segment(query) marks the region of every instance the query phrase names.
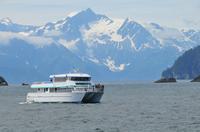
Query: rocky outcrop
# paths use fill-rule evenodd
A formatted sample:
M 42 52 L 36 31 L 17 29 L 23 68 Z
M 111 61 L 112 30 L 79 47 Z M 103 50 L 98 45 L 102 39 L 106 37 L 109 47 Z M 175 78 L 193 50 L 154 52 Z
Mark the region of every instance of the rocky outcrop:
M 198 76 L 191 81 L 192 82 L 200 82 L 200 75 Z
M 161 78 L 161 79 L 154 82 L 155 83 L 175 83 L 176 81 L 176 79 L 174 78 Z
M 0 75 L 0 86 L 8 86 L 8 84 L 6 80 L 2 77 Z

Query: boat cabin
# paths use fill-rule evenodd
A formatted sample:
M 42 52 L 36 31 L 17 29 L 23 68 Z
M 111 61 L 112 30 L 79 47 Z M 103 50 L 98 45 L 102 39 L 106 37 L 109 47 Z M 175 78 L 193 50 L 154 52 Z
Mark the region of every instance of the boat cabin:
M 54 75 L 50 75 L 50 81 L 55 82 L 59 82 L 74 81 L 90 81 L 91 80 L 91 76 L 87 74 L 79 74 L 75 73 L 77 74 L 73 73 L 75 74 L 62 74 Z
M 50 75 L 50 79 L 51 83 L 36 83 L 32 85 L 31 84 L 31 88 L 33 88 L 37 91 L 35 92 L 44 93 L 49 93 L 64 92 L 68 92 L 76 90 L 84 90 L 93 89 L 93 87 L 90 81 L 91 80 L 91 76 L 87 74 L 79 74 L 75 73 L 77 74 L 66 74 Z

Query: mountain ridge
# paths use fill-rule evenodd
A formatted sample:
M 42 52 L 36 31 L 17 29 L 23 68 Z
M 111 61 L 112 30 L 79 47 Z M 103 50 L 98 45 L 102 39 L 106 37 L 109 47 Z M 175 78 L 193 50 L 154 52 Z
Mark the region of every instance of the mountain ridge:
M 50 22 L 42 26 L 28 26 L 16 24 L 12 22 L 11 27 L 0 22 L 0 57 L 4 59 L 11 57 L 13 62 L 16 55 L 12 51 L 19 52 L 17 48 L 21 48 L 20 45 L 14 49 L 9 49 L 8 46 L 13 46 L 20 41 L 28 45 L 32 44 L 32 50 L 27 47 L 27 50 L 36 52 L 46 48 L 45 53 L 46 54 L 50 53 L 56 49 L 59 50 L 57 54 L 54 53 L 55 56 L 65 56 L 64 60 L 57 58 L 59 60 L 53 59 L 54 57 L 50 55 L 42 55 L 37 57 L 37 64 L 47 62 L 48 66 L 39 66 L 37 70 L 30 72 L 35 78 L 42 79 L 40 76 L 47 76 L 54 71 L 54 73 L 67 72 L 71 72 L 73 68 L 79 69 L 83 72 L 87 72 L 94 75 L 95 79 L 102 80 L 153 80 L 159 77 L 165 68 L 171 66 L 176 58 L 184 53 L 185 51 L 198 45 L 200 41 L 198 31 L 193 30 L 189 31 L 182 31 L 173 28 L 163 27 L 156 23 L 152 23 L 145 25 L 139 23 L 129 18 L 119 22 L 104 15 L 98 14 L 89 8 L 85 10 L 65 18 L 56 22 Z M 16 78 L 16 80 L 10 75 L 6 76 L 10 81 L 18 82 L 25 81 L 26 77 Z M 2 71 L 10 71 L 6 67 L 8 63 L 2 63 L 2 67 L 1 73 L 7 74 Z M 45 68 L 48 70 L 37 75 L 35 74 Z M 24 66 L 17 63 L 19 69 L 23 69 Z M 23 56 L 32 56 L 27 51 Z M 28 71 L 35 68 L 30 65 L 27 70 Z M 21 58 L 21 62 L 26 62 L 25 58 Z M 36 81 L 29 77 L 28 81 Z M 54 49 L 48 48 L 50 46 L 54 46 Z M 71 67 L 64 69 L 65 65 Z M 67 60 L 67 56 L 75 56 L 71 58 L 69 57 Z M 51 64 L 52 69 L 47 68 Z M 66 64 L 62 62 L 60 61 L 66 61 Z M 5 26 L 1 28 L 1 25 Z

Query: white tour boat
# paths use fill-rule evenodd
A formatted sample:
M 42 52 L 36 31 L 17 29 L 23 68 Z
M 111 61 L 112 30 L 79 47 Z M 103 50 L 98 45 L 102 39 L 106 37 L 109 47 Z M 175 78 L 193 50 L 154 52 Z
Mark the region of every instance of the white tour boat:
M 31 85 L 31 89 L 32 89 L 36 92 L 28 93 L 27 96 L 27 102 L 62 102 L 81 103 L 99 103 L 104 92 L 104 86 L 99 84 L 97 85 L 93 85 L 91 81 L 91 76 L 87 74 L 77 73 L 68 73 L 70 74 L 65 74 L 51 75 L 50 78 L 50 82 L 46 82 L 34 83 Z

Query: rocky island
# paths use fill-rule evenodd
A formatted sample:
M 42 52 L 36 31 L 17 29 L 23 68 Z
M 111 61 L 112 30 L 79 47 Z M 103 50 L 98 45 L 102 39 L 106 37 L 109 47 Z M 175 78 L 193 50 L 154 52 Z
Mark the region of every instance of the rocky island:
M 174 78 L 162 78 L 158 80 L 153 83 L 175 83 L 176 81 L 176 79 Z

